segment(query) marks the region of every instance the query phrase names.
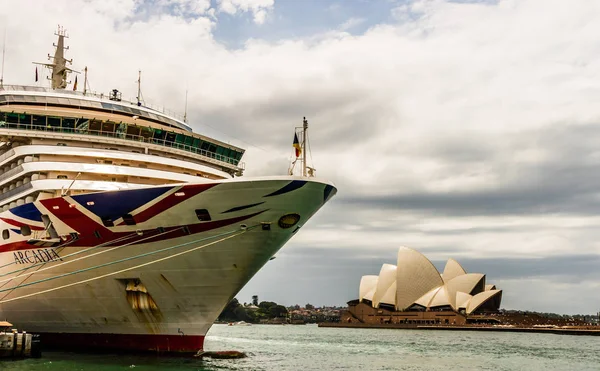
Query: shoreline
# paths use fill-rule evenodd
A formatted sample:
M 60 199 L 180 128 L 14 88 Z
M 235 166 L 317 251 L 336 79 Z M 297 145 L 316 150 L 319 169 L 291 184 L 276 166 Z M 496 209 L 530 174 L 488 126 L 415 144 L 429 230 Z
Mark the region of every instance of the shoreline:
M 536 333 L 546 333 L 564 335 L 595 336 L 600 336 L 600 327 L 596 329 L 568 328 L 545 328 L 523 327 L 504 327 L 482 326 L 474 326 L 462 325 L 458 326 L 438 325 L 412 325 L 390 324 L 377 324 L 355 323 L 319 323 L 317 326 L 327 328 L 365 328 L 388 329 L 411 330 L 432 330 L 455 331 L 477 331 L 500 332 L 513 332 Z

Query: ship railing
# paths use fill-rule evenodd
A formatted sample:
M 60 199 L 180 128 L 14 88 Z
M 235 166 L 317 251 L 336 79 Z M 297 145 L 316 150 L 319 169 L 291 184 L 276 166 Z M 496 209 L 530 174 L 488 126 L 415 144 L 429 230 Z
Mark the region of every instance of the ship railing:
M 0 175 L 0 183 L 6 179 L 7 179 L 23 171 L 24 169 L 22 165 L 19 165 L 14 168 L 9 170 L 5 172 Z
M 36 86 L 16 85 L 3 85 L 0 90 L 13 91 L 26 91 L 37 92 L 58 93 L 76 96 L 93 97 L 108 102 L 113 102 L 110 98 L 110 94 L 92 91 L 86 91 L 86 93 L 64 89 L 65 90 L 54 90 L 54 89 Z M 144 107 L 171 117 L 185 123 L 185 117 L 180 113 L 166 108 L 166 107 L 144 100 L 143 105 Z M 127 103 L 137 107 L 137 102 L 133 100 L 125 100 L 118 100 L 122 103 Z
M 74 135 L 86 135 L 103 137 L 121 139 L 143 143 L 153 144 L 165 147 L 177 149 L 193 153 L 205 157 L 207 161 L 218 165 L 223 163 L 234 166 L 243 170 L 245 166 L 244 162 L 225 156 L 185 144 L 171 141 L 164 139 L 153 138 L 130 134 L 117 132 L 110 132 L 84 129 L 34 125 L 26 124 L 19 124 L 0 121 L 0 129 L 12 129 L 32 131 L 38 131 Z M 5 154 L 0 157 L 0 162 Z
M 6 152 L 1 155 L 0 156 L 0 163 L 4 161 L 10 157 L 12 157 L 15 153 L 14 149 L 12 149 Z
M 180 112 L 169 109 L 162 105 L 146 100 L 142 104 L 143 107 L 163 114 L 177 119 L 178 120 L 187 124 L 185 117 Z M 124 100 L 124 102 L 131 103 L 132 105 L 136 105 L 132 98 L 130 101 Z
M 4 193 L 0 194 L 0 202 L 1 202 L 6 199 L 21 193 L 33 187 L 32 183 L 29 182 L 22 185 L 14 188 Z

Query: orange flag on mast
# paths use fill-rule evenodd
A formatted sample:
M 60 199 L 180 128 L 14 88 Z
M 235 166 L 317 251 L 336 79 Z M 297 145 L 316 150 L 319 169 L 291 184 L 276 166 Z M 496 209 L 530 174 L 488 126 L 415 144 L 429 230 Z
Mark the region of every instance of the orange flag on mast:
M 295 154 L 297 158 L 300 156 L 301 152 L 301 148 L 298 140 L 297 133 L 295 133 L 294 136 L 293 146 L 295 149 Z

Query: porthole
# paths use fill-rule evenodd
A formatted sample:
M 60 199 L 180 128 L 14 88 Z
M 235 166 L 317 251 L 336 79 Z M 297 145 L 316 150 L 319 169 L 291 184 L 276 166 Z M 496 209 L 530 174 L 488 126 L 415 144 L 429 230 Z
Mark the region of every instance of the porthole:
M 124 221 L 126 225 L 136 225 L 136 222 L 134 218 L 131 214 L 125 214 L 123 217 L 123 221 Z
M 10 239 L 9 238 L 9 233 L 8 229 L 6 229 L 2 231 L 2 236 L 4 240 Z
M 21 234 L 24 236 L 30 236 L 31 234 L 31 229 L 28 225 L 24 225 L 20 227 Z
M 210 221 L 211 219 L 211 217 L 207 209 L 197 209 L 195 210 L 198 220 L 203 221 Z
M 283 216 L 279 219 L 278 224 L 282 229 L 287 229 L 292 227 L 298 223 L 300 219 L 300 215 L 295 213 L 291 213 L 293 214 L 287 214 Z
M 114 226 L 114 222 L 109 218 L 108 217 L 104 217 L 101 219 L 104 226 L 107 227 L 112 227 Z

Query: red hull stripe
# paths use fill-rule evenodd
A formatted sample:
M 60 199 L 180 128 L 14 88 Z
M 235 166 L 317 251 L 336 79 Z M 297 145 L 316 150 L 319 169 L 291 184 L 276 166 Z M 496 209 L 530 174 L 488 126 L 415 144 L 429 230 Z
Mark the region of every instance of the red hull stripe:
M 90 247 L 109 242 L 117 238 L 132 234 L 127 232 L 114 233 L 92 221 L 81 213 L 81 217 L 74 219 L 78 222 L 90 225 L 96 225 L 103 230 L 101 239 L 97 239 L 93 234 L 90 237 L 90 231 L 86 229 L 87 236 L 83 234 L 80 238 L 68 245 L 74 247 Z M 192 224 L 186 226 L 191 234 L 200 233 L 234 224 L 261 214 L 268 210 L 263 210 L 251 214 L 228 219 Z M 149 243 L 177 238 L 187 234 L 181 227 L 171 227 L 165 228 L 166 231 L 171 230 L 178 229 L 178 231 L 153 238 L 148 238 L 151 233 L 159 233 L 155 230 L 144 230 L 144 234 L 136 239 L 144 239 L 144 243 Z M 4 252 L 33 249 L 40 247 L 29 244 L 25 241 L 16 242 L 0 245 L 0 253 Z M 131 243 L 135 245 L 135 238 L 121 243 Z M 118 243 L 109 244 L 106 246 L 116 246 Z
M 134 215 L 135 223 L 142 223 L 159 214 L 196 195 L 217 185 L 218 184 L 199 184 L 193 185 L 185 186 L 144 210 Z M 177 196 L 175 195 L 182 193 L 184 195 Z M 122 222 L 118 225 L 123 225 L 126 223 Z
M 50 199 L 41 200 L 42 205 L 52 212 L 57 218 L 82 235 L 92 234 L 97 231 L 108 236 L 114 234 L 112 232 L 102 225 L 97 222 L 92 220 L 78 209 L 77 204 L 71 204 L 64 198 L 54 198 Z
M 96 221 L 90 218 L 78 209 L 77 204 L 72 204 L 76 206 L 71 208 L 68 201 L 63 198 L 53 198 L 40 201 L 44 207 L 52 211 L 54 215 L 71 228 L 79 233 L 80 237 L 73 246 L 95 246 L 107 240 L 113 240 L 127 234 L 128 233 L 114 233 Z M 95 232 L 98 232 L 101 238 L 99 239 L 95 237 Z
M 253 217 L 259 215 L 268 210 L 266 209 L 255 213 L 234 218 L 227 219 L 208 222 L 186 225 L 191 235 L 204 232 L 215 229 L 220 228 L 234 224 L 245 220 Z M 160 241 L 170 238 L 175 238 L 182 237 L 188 233 L 180 227 L 171 227 L 164 230 L 180 229 L 179 230 L 168 234 L 169 238 L 164 238 L 160 237 L 152 238 L 145 240 L 144 243 L 148 243 Z
M 17 221 L 12 219 L 6 218 L 0 218 L 0 220 L 1 220 L 9 224 L 20 228 L 22 226 L 29 226 L 31 230 L 44 230 L 44 228 L 42 227 L 32 225 Z
M 40 333 L 41 337 L 41 343 L 44 348 L 48 348 L 68 350 L 104 350 L 119 351 L 142 352 L 167 353 L 190 354 L 203 350 L 204 336 L 200 335 L 186 336 L 178 335 L 150 335 L 128 334 L 94 334 L 72 333 Z
M 16 242 L 10 243 L 0 246 L 0 253 L 7 252 L 22 250 L 35 249 L 38 247 L 29 244 L 25 241 L 20 241 Z

